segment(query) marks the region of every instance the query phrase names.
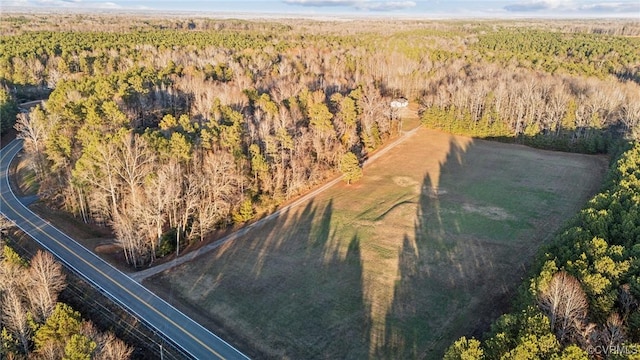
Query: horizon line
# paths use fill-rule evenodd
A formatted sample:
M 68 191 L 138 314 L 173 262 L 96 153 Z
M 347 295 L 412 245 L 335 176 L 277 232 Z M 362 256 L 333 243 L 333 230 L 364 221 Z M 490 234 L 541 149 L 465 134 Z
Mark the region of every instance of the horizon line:
M 180 10 L 149 8 L 115 8 L 93 7 L 71 7 L 39 6 L 23 7 L 12 5 L 0 6 L 1 14 L 0 19 L 7 13 L 16 14 L 75 14 L 104 15 L 128 15 L 139 14 L 153 16 L 210 18 L 231 19 L 235 18 L 252 20 L 263 19 L 273 20 L 278 19 L 302 19 L 326 21 L 335 20 L 363 20 L 367 19 L 386 20 L 499 20 L 509 21 L 536 20 L 572 21 L 587 20 L 608 20 L 640 22 L 640 18 L 632 14 L 611 13 L 587 15 L 583 13 L 570 15 L 566 14 L 561 15 L 548 13 L 542 13 L 535 15 L 530 13 L 524 14 L 505 13 L 493 14 L 486 12 L 470 12 L 465 14 L 444 12 L 431 14 L 387 13 L 368 12 L 356 13 L 339 12 L 333 13 L 321 13 L 298 11 L 265 11 L 211 10 L 200 11 L 196 10 Z

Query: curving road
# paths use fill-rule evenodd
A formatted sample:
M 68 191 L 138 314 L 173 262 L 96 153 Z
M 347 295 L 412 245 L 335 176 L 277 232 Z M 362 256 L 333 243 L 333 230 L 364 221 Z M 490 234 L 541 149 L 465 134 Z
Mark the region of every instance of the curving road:
M 152 328 L 163 334 L 165 338 L 171 341 L 194 359 L 248 359 L 248 357 L 194 321 L 129 277 L 113 267 L 27 208 L 11 189 L 9 178 L 10 163 L 22 148 L 22 140 L 14 140 L 0 151 L 0 212 L 17 226 L 54 255 L 68 267 L 83 277 L 97 288 Z

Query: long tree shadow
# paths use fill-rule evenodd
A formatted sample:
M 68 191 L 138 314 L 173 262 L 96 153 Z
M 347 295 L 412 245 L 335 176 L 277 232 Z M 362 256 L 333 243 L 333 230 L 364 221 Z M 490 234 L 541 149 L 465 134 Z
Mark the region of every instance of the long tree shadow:
M 363 296 L 362 263 L 359 237 L 356 233 L 351 239 L 336 239 L 332 228 L 333 202 L 329 201 L 318 206 L 312 200 L 303 209 L 287 211 L 247 236 L 227 244 L 216 251 L 196 260 L 198 265 L 184 266 L 151 281 L 165 282 L 177 290 L 178 302 L 188 302 L 190 306 L 202 308 L 214 328 L 222 326 L 236 343 L 246 344 L 251 355 L 258 358 L 290 358 L 301 359 L 324 358 L 365 358 L 369 350 L 368 340 L 369 308 Z
M 425 133 L 368 167 L 358 184 L 338 186 L 300 208 L 295 208 L 192 262 L 152 279 L 147 283 L 170 290 L 176 304 L 194 309 L 193 315 L 237 344 L 255 358 L 293 358 L 298 359 L 343 358 L 372 359 L 441 358 L 447 346 L 458 337 L 481 334 L 492 320 L 505 310 L 511 294 L 524 272 L 524 267 L 544 238 L 581 205 L 575 194 L 579 191 L 585 174 L 594 164 L 577 155 L 545 152 L 524 147 L 456 137 L 440 133 Z
M 519 265 L 510 263 L 511 253 L 518 252 L 518 244 L 499 241 L 473 232 L 479 229 L 491 233 L 488 227 L 495 227 L 508 234 L 516 224 L 505 210 L 483 200 L 481 196 L 477 196 L 468 188 L 483 187 L 481 183 L 468 187 L 453 178 L 462 175 L 473 162 L 484 160 L 475 157 L 475 143 L 460 145 L 452 138 L 446 160 L 441 164 L 439 174 L 425 174 L 420 193 L 413 236 L 405 234 L 399 254 L 398 265 L 399 279 L 395 284 L 393 302 L 386 316 L 384 343 L 376 349 L 375 358 L 426 358 L 431 359 L 442 358 L 445 348 L 456 338 L 463 335 L 480 335 L 487 330 L 488 325 L 508 304 L 508 297 L 523 270 Z M 490 177 L 484 180 L 488 183 L 492 181 Z M 501 176 L 497 169 L 495 176 Z

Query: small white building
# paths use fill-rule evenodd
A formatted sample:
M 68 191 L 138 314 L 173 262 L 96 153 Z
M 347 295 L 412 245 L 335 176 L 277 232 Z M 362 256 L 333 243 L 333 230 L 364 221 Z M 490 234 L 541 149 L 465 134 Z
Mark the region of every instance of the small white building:
M 391 101 L 390 106 L 393 108 L 403 108 L 407 107 L 409 103 L 407 99 L 405 98 L 398 98 Z

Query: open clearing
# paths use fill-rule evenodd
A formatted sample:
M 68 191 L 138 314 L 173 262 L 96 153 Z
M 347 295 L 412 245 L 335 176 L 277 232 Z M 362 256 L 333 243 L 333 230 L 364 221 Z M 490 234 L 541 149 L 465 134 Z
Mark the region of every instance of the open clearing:
M 420 128 L 415 135 L 366 168 L 363 179 L 354 185 L 339 184 L 309 202 L 191 262 L 149 279 L 144 283 L 209 327 L 223 328 L 222 334 L 241 344 L 249 344 L 249 353 L 255 356 L 299 359 L 324 358 L 440 358 L 446 347 L 461 335 L 479 335 L 488 328 L 488 323 L 506 309 L 513 291 L 524 275 L 526 265 L 542 242 L 547 239 L 598 190 L 606 165 L 606 158 L 537 150 L 521 146 L 474 140 Z

